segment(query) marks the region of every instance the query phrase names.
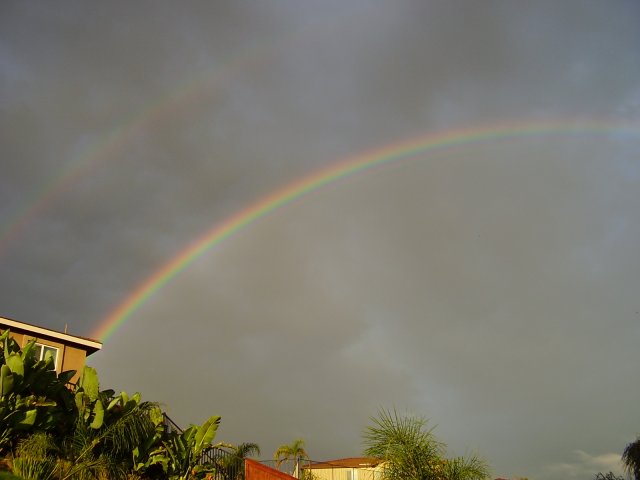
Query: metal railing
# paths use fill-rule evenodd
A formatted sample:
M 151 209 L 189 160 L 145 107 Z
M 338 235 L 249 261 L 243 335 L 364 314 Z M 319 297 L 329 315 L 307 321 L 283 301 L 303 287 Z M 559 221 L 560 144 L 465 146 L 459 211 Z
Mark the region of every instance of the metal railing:
M 221 447 L 217 446 L 210 446 L 203 452 L 197 464 L 213 464 L 218 466 L 222 466 L 226 468 L 232 467 L 233 461 L 236 457 L 233 453 Z
M 184 430 L 175 423 L 167 414 L 163 412 L 164 426 L 165 424 L 167 434 L 169 434 L 175 431 L 179 434 L 183 433 Z
M 215 468 L 214 480 L 239 480 L 244 478 L 244 462 L 236 457 L 233 452 L 219 446 L 210 446 L 203 451 L 200 457 L 197 461 L 198 465 L 213 465 Z M 164 423 L 167 434 L 174 432 L 180 434 L 185 431 L 171 419 L 167 414 L 163 412 Z

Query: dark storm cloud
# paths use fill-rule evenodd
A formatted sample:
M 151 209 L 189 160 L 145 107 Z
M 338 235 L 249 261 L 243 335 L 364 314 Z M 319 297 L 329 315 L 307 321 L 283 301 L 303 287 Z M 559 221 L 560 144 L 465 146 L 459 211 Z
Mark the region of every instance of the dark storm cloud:
M 536 137 L 463 146 L 397 163 L 335 183 L 252 224 L 210 251 L 158 292 L 117 331 L 94 360 L 106 386 L 142 391 L 146 398 L 160 400 L 180 423 L 197 422 L 214 413 L 224 416 L 220 436 L 229 441 L 258 441 L 267 456 L 279 444 L 304 436 L 314 459 L 360 454 L 361 429 L 380 406 L 394 406 L 431 417 L 439 433 L 458 454 L 474 448 L 486 455 L 499 475 L 554 479 L 616 469 L 614 459 L 638 429 L 630 423 L 640 391 L 624 379 L 633 378 L 639 319 L 635 290 L 640 270 L 635 249 L 639 238 L 637 134 Z M 57 191 L 1 253 L 3 316 L 86 335 L 142 281 L 211 227 L 293 180 L 356 153 L 436 131 L 518 120 L 587 118 L 637 121 L 640 92 L 638 9 L 634 2 L 539 2 L 535 4 L 492 2 L 273 2 L 112 3 L 25 2 L 2 5 L 0 17 L 0 223 L 9 229 L 55 180 L 87 166 L 87 172 Z

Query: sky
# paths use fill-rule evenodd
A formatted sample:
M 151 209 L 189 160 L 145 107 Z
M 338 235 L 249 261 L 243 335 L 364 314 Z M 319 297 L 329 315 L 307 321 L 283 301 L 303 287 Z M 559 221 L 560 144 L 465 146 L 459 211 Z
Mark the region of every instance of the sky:
M 361 455 L 363 430 L 382 407 L 425 417 L 453 456 L 476 452 L 488 460 L 495 476 L 548 480 L 592 477 L 597 471 L 620 473 L 619 454 L 640 432 L 637 346 L 640 342 L 640 161 L 640 5 L 633 1 L 319 1 L 2 2 L 0 12 L 0 316 L 103 340 L 103 350 L 90 358 L 105 388 L 142 392 L 144 399 L 159 401 L 175 421 L 184 426 L 221 414 L 218 441 L 259 443 L 265 460 L 280 445 L 302 437 L 313 461 Z M 285 189 L 343 167 L 350 160 L 370 166 L 283 201 Z M 143 299 L 135 293 L 177 258 L 184 261 Z M 247 222 L 226 238 L 213 242 L 217 228 L 235 219 Z M 247 211 L 277 198 L 283 202 L 249 220 Z M 137 297 L 136 308 L 119 317 L 113 312 Z M 183 257 L 193 245 L 202 247 L 197 256 Z

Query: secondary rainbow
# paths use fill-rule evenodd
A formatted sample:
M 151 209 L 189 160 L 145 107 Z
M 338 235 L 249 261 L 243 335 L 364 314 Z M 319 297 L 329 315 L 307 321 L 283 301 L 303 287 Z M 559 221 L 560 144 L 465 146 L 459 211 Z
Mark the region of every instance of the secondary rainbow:
M 207 98 L 223 93 L 225 87 L 244 74 L 251 72 L 264 65 L 278 52 L 281 45 L 296 41 L 296 36 L 302 33 L 309 34 L 309 26 L 293 33 L 271 39 L 265 38 L 240 49 L 214 66 L 195 73 L 173 88 L 154 98 L 120 122 L 116 128 L 80 150 L 77 156 L 37 190 L 31 193 L 23 203 L 0 228 L 0 258 L 4 255 L 36 217 L 40 215 L 82 179 L 94 174 L 105 163 L 111 160 L 139 134 L 158 123 L 181 115 L 181 111 L 188 111 L 190 106 L 201 103 Z M 314 32 L 319 35 L 327 35 L 327 24 L 322 24 L 322 27 L 312 27 Z
M 425 153 L 460 145 L 530 136 L 551 135 L 563 136 L 580 134 L 601 135 L 613 134 L 637 136 L 640 132 L 640 125 L 608 120 L 588 120 L 573 119 L 558 121 L 512 121 L 494 125 L 444 131 L 395 143 L 345 159 L 289 184 L 215 225 L 181 251 L 136 287 L 117 307 L 101 320 L 93 336 L 105 341 L 147 301 L 177 275 L 206 252 L 249 224 L 277 209 L 305 195 L 318 190 L 326 185 L 365 170 Z
M 119 126 L 82 149 L 77 156 L 36 191 L 31 194 L 24 203 L 0 229 L 0 257 L 4 255 L 31 222 L 82 179 L 94 174 L 100 166 L 114 158 L 133 139 L 142 132 L 158 123 L 175 117 L 180 111 L 217 94 L 240 73 L 252 67 L 259 65 L 267 59 L 272 49 L 263 45 L 256 44 L 234 55 L 219 66 L 207 69 L 188 79 L 174 89 L 152 99 L 141 109 L 124 119 Z

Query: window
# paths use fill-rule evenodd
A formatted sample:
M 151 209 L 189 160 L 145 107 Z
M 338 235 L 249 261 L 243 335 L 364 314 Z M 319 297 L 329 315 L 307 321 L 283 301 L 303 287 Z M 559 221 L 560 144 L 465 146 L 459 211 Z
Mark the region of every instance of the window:
M 49 354 L 53 359 L 54 368 L 57 368 L 57 361 L 59 349 L 58 348 L 38 343 L 35 343 L 34 348 L 35 355 L 37 360 L 45 360 Z

